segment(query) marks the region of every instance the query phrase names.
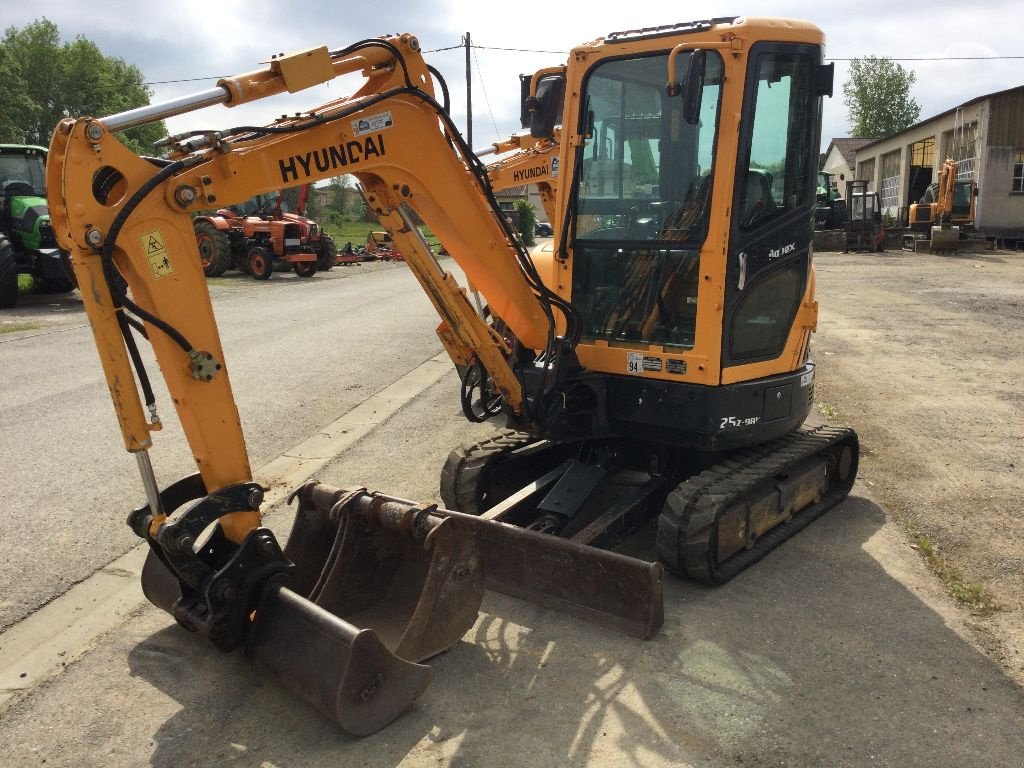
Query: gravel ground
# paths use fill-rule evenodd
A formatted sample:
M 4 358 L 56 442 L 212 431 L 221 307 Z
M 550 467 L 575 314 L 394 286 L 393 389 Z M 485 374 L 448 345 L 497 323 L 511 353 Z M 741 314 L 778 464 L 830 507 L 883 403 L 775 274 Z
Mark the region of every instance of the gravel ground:
M 812 354 L 823 364 L 815 393 L 819 409 L 832 419 L 856 426 L 864 449 L 859 480 L 883 501 L 883 506 L 905 526 L 911 546 L 933 548 L 948 567 L 946 581 L 961 594 L 976 640 L 1019 684 L 1024 683 L 1024 545 L 1022 477 L 1024 458 L 1024 252 L 986 252 L 945 256 L 893 251 L 874 254 L 816 254 L 821 319 Z

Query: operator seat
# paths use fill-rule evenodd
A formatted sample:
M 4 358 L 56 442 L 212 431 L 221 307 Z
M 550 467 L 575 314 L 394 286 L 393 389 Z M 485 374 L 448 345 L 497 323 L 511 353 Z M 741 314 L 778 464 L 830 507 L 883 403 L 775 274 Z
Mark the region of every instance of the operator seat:
M 750 228 L 773 217 L 776 209 L 771 190 L 771 178 L 769 174 L 758 170 L 750 169 L 747 174 L 741 206 L 741 225 L 745 228 Z
M 21 196 L 33 196 L 37 194 L 36 191 L 32 185 L 23 181 L 11 181 L 3 185 L 3 195 L 5 199 L 10 197 Z

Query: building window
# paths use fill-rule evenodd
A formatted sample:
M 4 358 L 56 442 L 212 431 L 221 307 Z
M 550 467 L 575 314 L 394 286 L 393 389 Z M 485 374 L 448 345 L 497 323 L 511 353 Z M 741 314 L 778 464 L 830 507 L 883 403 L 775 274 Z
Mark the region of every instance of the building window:
M 928 137 L 911 145 L 911 165 L 921 167 L 932 168 L 935 163 L 935 141 L 934 137 Z
M 900 173 L 901 151 L 897 150 L 886 154 L 881 157 L 881 170 L 880 203 L 884 212 L 892 214 L 899 206 L 900 184 Z
M 1016 150 L 1013 171 L 1012 192 L 1024 192 L 1024 150 Z
M 950 152 L 957 165 L 957 181 L 974 179 L 976 175 L 976 165 L 978 141 L 978 122 L 974 121 L 969 123 L 961 123 L 950 133 Z

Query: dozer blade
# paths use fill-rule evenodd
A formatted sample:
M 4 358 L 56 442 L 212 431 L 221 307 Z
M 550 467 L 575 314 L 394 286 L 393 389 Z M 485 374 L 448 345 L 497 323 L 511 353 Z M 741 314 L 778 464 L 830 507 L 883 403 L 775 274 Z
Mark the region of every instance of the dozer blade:
M 955 251 L 959 248 L 960 242 L 960 226 L 932 226 L 931 231 L 930 251 Z
M 420 695 L 430 681 L 430 669 L 418 663 L 455 645 L 476 620 L 484 589 L 481 562 L 472 536 L 458 534 L 458 526 L 437 513 L 434 507 L 396 502 L 359 489 L 316 492 L 321 487 L 312 482 L 296 491 L 300 507 L 284 553 L 267 529 L 255 529 L 240 547 L 228 546 L 216 532 L 188 556 L 210 572 L 200 585 L 188 582 L 187 569 L 154 548 L 143 570 L 143 591 L 149 600 L 174 616 L 184 627 L 205 633 L 220 649 L 231 650 L 222 637 L 244 638 L 246 651 L 258 666 L 353 735 L 367 735 L 390 723 Z M 223 630 L 232 616 L 241 616 L 245 625 L 240 632 Z M 273 574 L 254 583 L 249 576 L 262 570 Z M 273 573 L 264 561 L 284 566 Z

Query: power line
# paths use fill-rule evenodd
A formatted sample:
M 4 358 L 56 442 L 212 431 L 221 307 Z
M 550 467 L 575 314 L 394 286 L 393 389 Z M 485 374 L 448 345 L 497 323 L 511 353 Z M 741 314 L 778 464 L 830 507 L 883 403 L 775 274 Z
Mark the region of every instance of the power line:
M 904 57 L 864 56 L 851 58 L 833 57 L 827 57 L 825 61 L 842 62 L 849 62 L 856 59 L 873 58 L 882 58 L 897 62 L 904 61 L 987 61 L 1010 60 L 1024 60 L 1024 55 L 1007 55 L 1003 56 L 952 56 L 930 57 Z M 568 51 L 561 51 L 484 46 L 475 44 L 470 47 L 474 49 L 510 52 L 520 52 L 567 55 Z M 230 77 L 228 74 L 218 76 L 196 77 L 179 79 L 144 82 L 146 86 L 154 85 L 171 84 L 209 80 L 218 80 Z M 423 53 L 434 53 L 457 49 L 464 49 L 465 45 L 457 45 L 423 51 Z
M 478 77 L 479 77 L 485 100 L 495 133 L 496 138 L 500 140 L 500 133 L 499 133 L 492 108 L 490 104 L 480 66 L 475 52 L 474 50 L 473 55 L 474 62 L 476 66 Z
M 523 52 L 536 53 L 551 54 L 568 55 L 569 51 L 559 50 L 548 50 L 532 49 L 512 48 L 474 45 L 471 47 L 483 50 L 488 50 L 514 52 Z
M 951 61 L 982 60 L 986 61 L 995 60 L 1015 60 L 1024 59 L 1024 56 L 978 56 L 974 57 L 966 56 L 918 57 L 893 57 L 864 56 L 853 58 L 839 58 L 827 57 L 826 61 L 850 61 L 867 58 L 886 59 L 892 61 Z

